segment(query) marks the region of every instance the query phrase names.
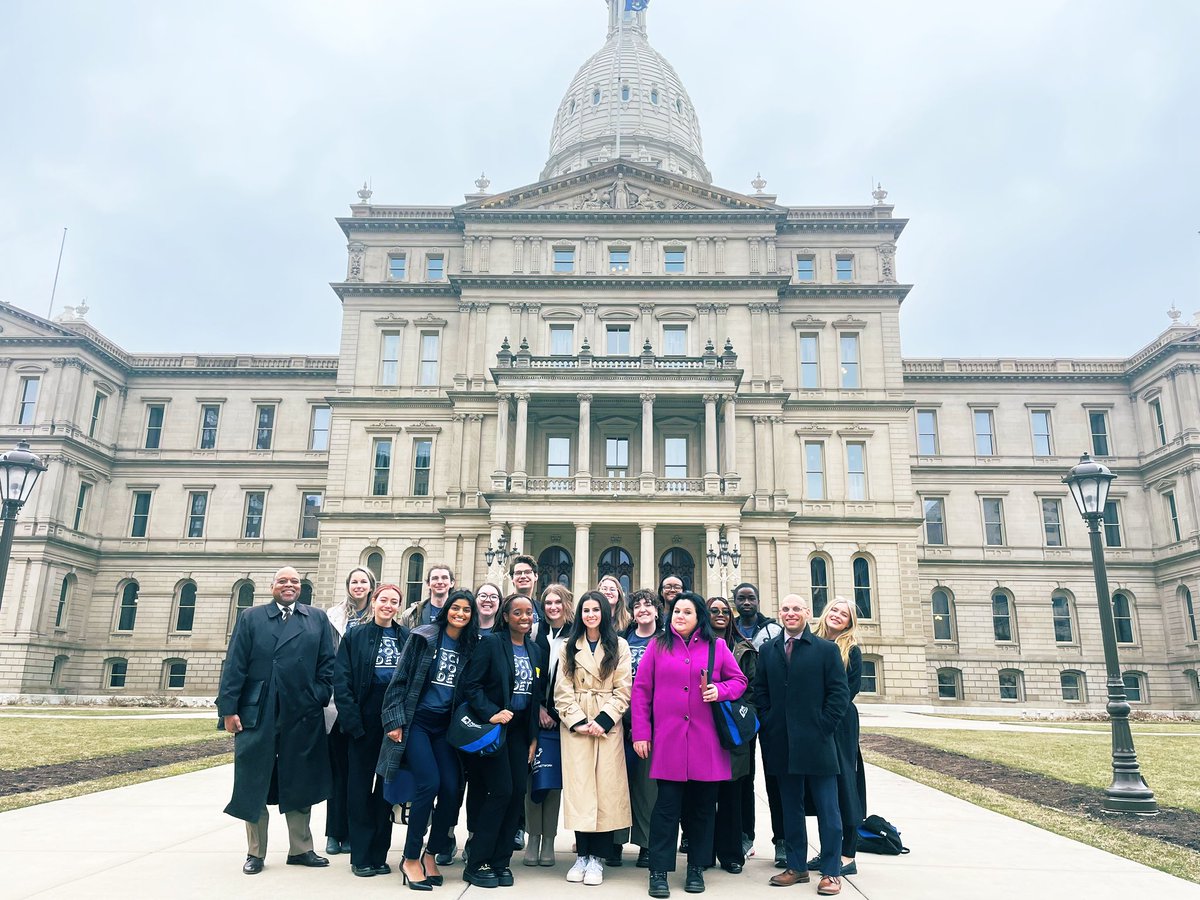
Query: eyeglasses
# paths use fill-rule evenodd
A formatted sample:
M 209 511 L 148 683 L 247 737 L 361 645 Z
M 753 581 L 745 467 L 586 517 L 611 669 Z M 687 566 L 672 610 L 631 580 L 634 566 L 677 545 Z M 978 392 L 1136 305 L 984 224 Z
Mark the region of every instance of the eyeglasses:
M 719 606 L 710 607 L 710 615 L 719 615 L 727 617 L 729 615 L 729 611 L 728 607 Z
M 533 575 L 533 569 L 522 569 L 520 570 L 516 570 L 512 573 L 514 577 L 523 576 L 529 576 Z

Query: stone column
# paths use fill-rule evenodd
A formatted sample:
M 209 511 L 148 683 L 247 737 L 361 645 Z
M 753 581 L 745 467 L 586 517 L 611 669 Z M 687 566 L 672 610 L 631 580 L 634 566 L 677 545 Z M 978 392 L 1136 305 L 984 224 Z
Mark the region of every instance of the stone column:
M 512 238 L 513 274 L 520 274 L 524 272 L 524 253 L 525 237 L 521 236 L 515 236 Z
M 596 314 L 599 304 L 591 303 L 584 303 L 582 307 L 584 315 L 583 326 L 584 331 L 582 337 L 588 340 L 594 354 L 599 355 L 607 355 L 607 348 L 603 332 L 596 332 Z M 577 342 L 581 344 L 582 340 Z
M 767 352 L 765 348 L 767 343 L 771 342 L 771 336 L 767 333 L 770 326 L 765 314 L 766 304 L 759 302 L 747 304 L 750 314 L 751 358 L 749 367 L 752 389 L 756 391 L 762 391 L 765 387 L 765 380 L 763 369 Z
M 720 534 L 718 526 L 705 526 L 705 543 L 699 564 L 703 566 L 707 574 L 706 579 L 706 596 L 729 596 L 722 593 L 720 565 L 719 559 L 715 566 L 709 567 L 706 554 L 710 548 L 715 551 L 719 551 L 719 540 Z
M 706 393 L 703 397 L 705 412 L 705 448 L 704 471 L 705 493 L 710 494 L 717 494 L 720 489 L 720 483 L 719 462 L 717 456 L 717 417 L 716 406 L 719 395 Z
M 654 463 L 654 436 L 653 413 L 655 393 L 641 393 L 640 397 L 642 404 L 642 414 L 641 453 L 642 458 L 641 489 L 643 493 L 652 493 L 654 489 L 655 478 Z
M 1190 513 L 1189 517 L 1191 526 L 1190 534 L 1195 535 L 1200 532 L 1200 492 L 1197 485 L 1197 467 L 1189 467 L 1184 470 L 1187 478 Z
M 514 395 L 517 401 L 517 411 L 513 479 L 513 490 L 524 491 L 527 475 L 528 405 L 530 394 L 522 392 Z
M 769 390 L 773 392 L 781 392 L 783 387 L 782 366 L 780 358 L 780 341 L 776 338 L 782 333 L 780 321 L 780 303 L 771 303 L 766 305 L 769 325 L 768 340 L 766 341 L 769 353 L 769 366 L 767 377 Z
M 788 496 L 786 488 L 785 466 L 786 456 L 784 449 L 783 416 L 770 416 L 772 436 L 771 441 L 771 451 L 773 466 L 773 497 L 775 509 L 786 509 Z
M 461 342 L 459 349 L 459 356 L 457 373 L 465 377 L 469 377 L 471 364 L 470 355 L 474 340 L 473 329 L 473 323 L 472 304 L 468 302 L 459 302 L 458 307 L 458 338 Z
M 592 567 L 590 560 L 590 526 L 585 523 L 575 523 L 575 551 L 573 563 L 573 584 L 572 589 L 575 596 L 580 597 L 590 589 L 589 578 Z
M 481 236 L 479 239 L 480 243 L 479 260 L 479 272 L 484 273 L 488 273 L 490 269 L 490 244 L 493 239 L 489 236 Z
M 787 537 L 775 539 L 776 555 L 777 589 L 777 596 L 781 598 L 791 592 L 790 547 L 790 542 Z
M 640 341 L 631 342 L 631 354 L 635 355 L 641 351 L 641 343 L 647 340 L 651 341 L 652 346 L 657 346 L 657 337 L 653 332 L 651 316 L 654 308 L 653 304 L 643 303 L 639 305 L 640 321 Z
M 1184 410 L 1181 401 L 1177 377 L 1179 373 L 1179 369 L 1173 369 L 1166 373 L 1169 381 L 1173 410 L 1173 415 L 1169 421 L 1173 420 L 1176 430 L 1168 433 L 1171 438 L 1176 437 L 1184 431 Z
M 657 578 L 655 552 L 655 524 L 640 524 L 640 547 L 639 558 L 640 584 L 649 587 L 657 587 Z
M 449 482 L 447 486 L 446 505 L 452 507 L 461 507 L 461 488 L 464 483 L 468 464 L 466 447 L 468 442 L 467 429 L 465 424 L 467 416 L 461 413 L 454 413 L 451 418 L 452 423 L 451 432 L 451 448 L 457 448 L 459 457 L 456 467 L 451 470 Z
M 725 248 L 726 238 L 721 236 L 715 237 L 715 274 L 724 274 L 725 266 Z
M 475 413 L 468 416 L 465 441 L 466 447 L 465 463 L 466 467 L 462 483 L 465 495 L 466 507 L 478 508 L 479 496 L 479 472 L 483 451 L 482 443 L 483 421 L 485 417 L 481 414 Z
M 769 437 L 768 431 L 769 417 L 765 416 L 753 416 L 755 461 L 755 481 L 754 488 L 755 508 L 760 511 L 766 511 L 770 509 L 769 499 L 770 489 L 768 482 L 769 476 L 767 444 Z
M 496 396 L 497 404 L 497 419 L 495 468 L 493 474 L 493 491 L 507 491 L 508 461 L 508 435 L 509 401 L 511 395 L 499 392 Z
M 725 456 L 725 470 L 726 488 L 727 492 L 735 492 L 735 487 L 731 486 L 730 481 L 737 476 L 737 464 L 736 457 L 737 451 L 736 428 L 736 395 L 731 394 L 726 396 L 724 404 Z
M 525 531 L 526 523 L 522 522 L 513 522 L 510 526 L 510 541 L 509 545 L 510 549 L 518 549 L 522 555 L 531 555 L 525 541 Z
M 593 395 L 589 393 L 581 393 L 576 395 L 579 405 L 579 416 L 577 446 L 577 465 L 575 481 L 575 485 L 577 493 L 587 493 L 590 489 L 591 462 L 590 451 L 590 407 Z

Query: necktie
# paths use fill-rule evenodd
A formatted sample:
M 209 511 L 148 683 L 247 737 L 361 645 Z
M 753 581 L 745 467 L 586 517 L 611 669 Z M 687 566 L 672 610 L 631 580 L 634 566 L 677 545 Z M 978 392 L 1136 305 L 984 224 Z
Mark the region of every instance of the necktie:
M 792 654 L 793 646 L 795 639 L 789 637 L 785 643 L 785 655 L 786 659 L 790 664 L 790 658 Z
M 286 605 L 282 607 L 282 619 L 285 624 L 287 622 L 292 612 L 292 608 L 291 605 Z

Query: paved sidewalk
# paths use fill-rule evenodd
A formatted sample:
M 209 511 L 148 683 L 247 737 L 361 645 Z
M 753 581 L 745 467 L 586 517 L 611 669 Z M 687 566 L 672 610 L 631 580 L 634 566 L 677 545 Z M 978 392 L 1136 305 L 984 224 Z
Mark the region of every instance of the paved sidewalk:
M 220 813 L 233 783 L 231 766 L 221 767 L 0 814 L 0 866 L 4 898 L 126 898 L 131 896 L 187 898 L 287 896 L 288 900 L 329 897 L 336 892 L 353 891 L 356 897 L 394 897 L 403 889 L 398 875 L 361 879 L 350 875 L 347 856 L 333 856 L 330 869 L 314 870 L 285 866 L 286 832 L 282 817 L 272 814 L 271 843 L 264 873 L 250 878 L 239 873 L 245 850 L 244 825 Z M 1015 896 L 1036 898 L 1075 895 L 1092 900 L 1146 896 L 1164 900 L 1200 898 L 1200 887 L 999 815 L 879 769 L 867 767 L 872 809 L 899 825 L 912 853 L 902 857 L 860 856 L 861 875 L 845 879 L 842 897 L 878 900 L 922 900 L 929 897 L 1011 900 Z M 565 883 L 572 835 L 563 831 L 558 838 L 558 865 L 552 869 L 514 867 L 521 898 L 557 900 L 567 892 L 645 897 L 646 872 L 631 865 L 607 871 L 604 886 L 593 888 Z M 772 873 L 768 809 L 759 790 L 757 853 L 738 877 L 714 869 L 707 874 L 708 895 L 722 900 L 780 897 L 784 892 L 765 884 Z M 446 884 L 429 895 L 432 900 L 456 898 L 469 890 L 471 900 L 513 900 L 502 888 L 490 892 L 463 884 L 458 864 L 445 868 Z M 786 897 L 815 896 L 815 882 L 788 890 Z M 324 805 L 313 810 L 314 835 L 323 833 Z M 398 827 L 389 861 L 397 865 L 402 838 Z M 683 897 L 681 871 L 671 877 L 674 896 Z

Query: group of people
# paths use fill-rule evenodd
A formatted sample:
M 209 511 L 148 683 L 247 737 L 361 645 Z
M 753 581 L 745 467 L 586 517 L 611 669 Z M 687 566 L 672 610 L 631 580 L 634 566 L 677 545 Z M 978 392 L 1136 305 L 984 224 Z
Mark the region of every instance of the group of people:
M 536 562 L 519 555 L 509 568 L 510 594 L 492 582 L 458 589 L 450 566 L 434 563 L 426 573 L 427 597 L 404 610 L 402 589 L 356 567 L 346 578 L 346 598 L 325 611 L 297 603 L 300 580 L 294 568 L 281 569 L 272 583 L 273 602 L 244 612 L 235 627 L 222 675 L 217 711 L 235 739 L 234 791 L 226 812 L 247 822 L 246 874 L 261 872 L 266 848 L 267 804 L 278 804 L 288 823 L 290 865 L 328 866 L 328 857 L 316 854 L 308 824 L 312 804 L 328 799 L 326 854 L 348 853 L 355 876 L 386 875 L 394 823 L 405 828 L 401 875 L 410 890 L 431 891 L 445 882 L 442 871 L 456 856 L 455 829 L 465 808 L 464 882 L 485 888 L 514 885 L 513 854 L 522 849 L 524 866 L 554 866 L 559 819 L 575 838 L 567 882 L 601 885 L 606 866 L 622 865 L 624 844 L 637 846 L 636 866 L 649 869 L 649 896 L 667 898 L 678 852 L 686 855 L 685 892 L 703 892 L 705 870 L 718 864 L 731 874 L 741 872 L 755 840 L 755 743 L 760 747 L 770 810 L 778 887 L 807 882 L 819 872 L 818 894 L 839 894 L 842 876 L 856 874 L 856 838 L 866 807 L 855 705 L 861 671 L 854 604 L 836 597 L 814 622 L 808 600 L 792 593 L 779 602 L 779 621 L 763 616 L 754 584 L 738 584 L 731 599 L 693 594 L 674 574 L 663 578 L 657 590 L 626 591 L 611 574 L 578 598 L 557 582 L 538 592 Z M 723 745 L 713 710 L 724 701 L 750 702 L 760 722 L 758 736 L 731 750 Z M 453 736 L 460 718 L 503 735 L 487 753 L 465 752 Z M 548 786 L 530 780 L 531 768 L 549 766 L 553 757 L 562 777 Z M 807 860 L 806 815 L 816 815 L 821 852 Z

